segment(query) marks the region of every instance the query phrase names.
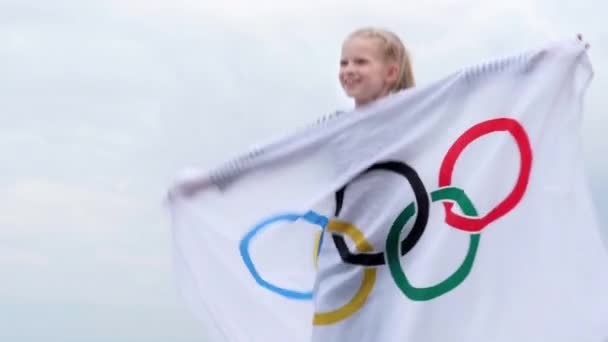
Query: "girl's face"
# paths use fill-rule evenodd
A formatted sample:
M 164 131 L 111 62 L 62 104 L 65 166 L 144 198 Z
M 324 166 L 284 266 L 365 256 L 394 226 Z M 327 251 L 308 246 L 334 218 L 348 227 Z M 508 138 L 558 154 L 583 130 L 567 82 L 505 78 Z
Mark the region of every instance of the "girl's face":
M 339 80 L 346 94 L 354 99 L 357 107 L 367 104 L 388 94 L 391 87 L 397 80 L 398 74 L 398 67 L 393 63 L 387 63 L 381 51 L 379 42 L 373 38 L 359 37 L 352 37 L 345 42 L 343 46 L 340 63 Z

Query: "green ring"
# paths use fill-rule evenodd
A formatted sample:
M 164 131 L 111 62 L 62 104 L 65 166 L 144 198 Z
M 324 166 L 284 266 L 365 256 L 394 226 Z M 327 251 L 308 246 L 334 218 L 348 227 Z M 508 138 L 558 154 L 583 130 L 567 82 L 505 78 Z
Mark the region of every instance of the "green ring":
M 393 279 L 402 292 L 410 299 L 416 301 L 425 301 L 433 299 L 446 293 L 452 290 L 462 283 L 471 271 L 479 244 L 480 238 L 480 234 L 471 234 L 468 251 L 466 256 L 462 263 L 456 271 L 446 279 L 434 286 L 417 288 L 410 284 L 400 264 L 400 252 L 399 254 L 400 235 L 407 222 L 415 214 L 415 206 L 412 202 L 400 214 L 394 222 L 387 237 L 386 244 L 386 259 Z M 431 198 L 432 202 L 449 200 L 457 203 L 465 215 L 475 217 L 479 216 L 471 201 L 462 189 L 454 187 L 445 187 L 431 192 Z

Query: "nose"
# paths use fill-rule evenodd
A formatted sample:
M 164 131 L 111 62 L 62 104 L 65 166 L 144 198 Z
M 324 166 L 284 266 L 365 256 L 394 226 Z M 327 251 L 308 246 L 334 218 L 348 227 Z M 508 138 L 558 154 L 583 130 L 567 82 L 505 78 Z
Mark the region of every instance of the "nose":
M 353 64 L 347 62 L 341 66 L 341 70 L 343 74 L 348 75 L 352 74 L 354 71 Z

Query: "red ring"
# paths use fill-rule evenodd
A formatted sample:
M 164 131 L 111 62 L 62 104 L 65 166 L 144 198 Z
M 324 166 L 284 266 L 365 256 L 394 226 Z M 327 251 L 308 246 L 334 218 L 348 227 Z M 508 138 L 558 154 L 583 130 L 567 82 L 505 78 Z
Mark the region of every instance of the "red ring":
M 522 125 L 514 119 L 506 118 L 499 118 L 482 122 L 470 128 L 457 139 L 447 152 L 442 163 L 439 175 L 439 187 L 451 186 L 453 171 L 456 161 L 465 148 L 471 143 L 477 139 L 487 134 L 494 132 L 506 131 L 514 137 L 520 152 L 520 172 L 516 183 L 510 194 L 501 202 L 484 216 L 473 218 L 461 216 L 452 211 L 453 203 L 444 203 L 446 214 L 445 222 L 452 227 L 469 232 L 479 232 L 492 222 L 511 211 L 519 202 L 522 198 L 528 185 L 532 162 L 532 152 L 529 139 Z

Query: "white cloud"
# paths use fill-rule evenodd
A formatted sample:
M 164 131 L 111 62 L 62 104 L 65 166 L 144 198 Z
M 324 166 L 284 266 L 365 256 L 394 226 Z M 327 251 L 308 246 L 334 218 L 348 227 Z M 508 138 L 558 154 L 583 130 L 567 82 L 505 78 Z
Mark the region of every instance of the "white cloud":
M 82 231 L 90 232 L 95 231 L 109 233 L 124 225 L 125 221 L 141 206 L 126 194 L 118 194 L 88 186 L 53 182 L 45 179 L 28 179 L 16 181 L 13 185 L 0 190 L 0 207 L 3 213 L 0 217 L 0 235 L 5 237 L 18 235 L 25 236 L 33 236 L 39 232 Z
M 96 258 L 101 262 L 119 265 L 126 267 L 131 267 L 140 269 L 143 268 L 151 269 L 159 271 L 163 271 L 170 268 L 172 260 L 167 254 L 159 255 L 157 253 L 145 255 L 141 254 L 134 254 L 124 250 L 110 249 L 105 249 L 107 250 L 98 251 Z
M 0 250 L 0 265 L 3 267 L 7 267 L 17 265 L 21 266 L 26 265 L 34 267 L 45 267 L 50 265 L 50 259 L 48 255 L 25 249 L 21 249 L 10 246 L 3 246 Z

